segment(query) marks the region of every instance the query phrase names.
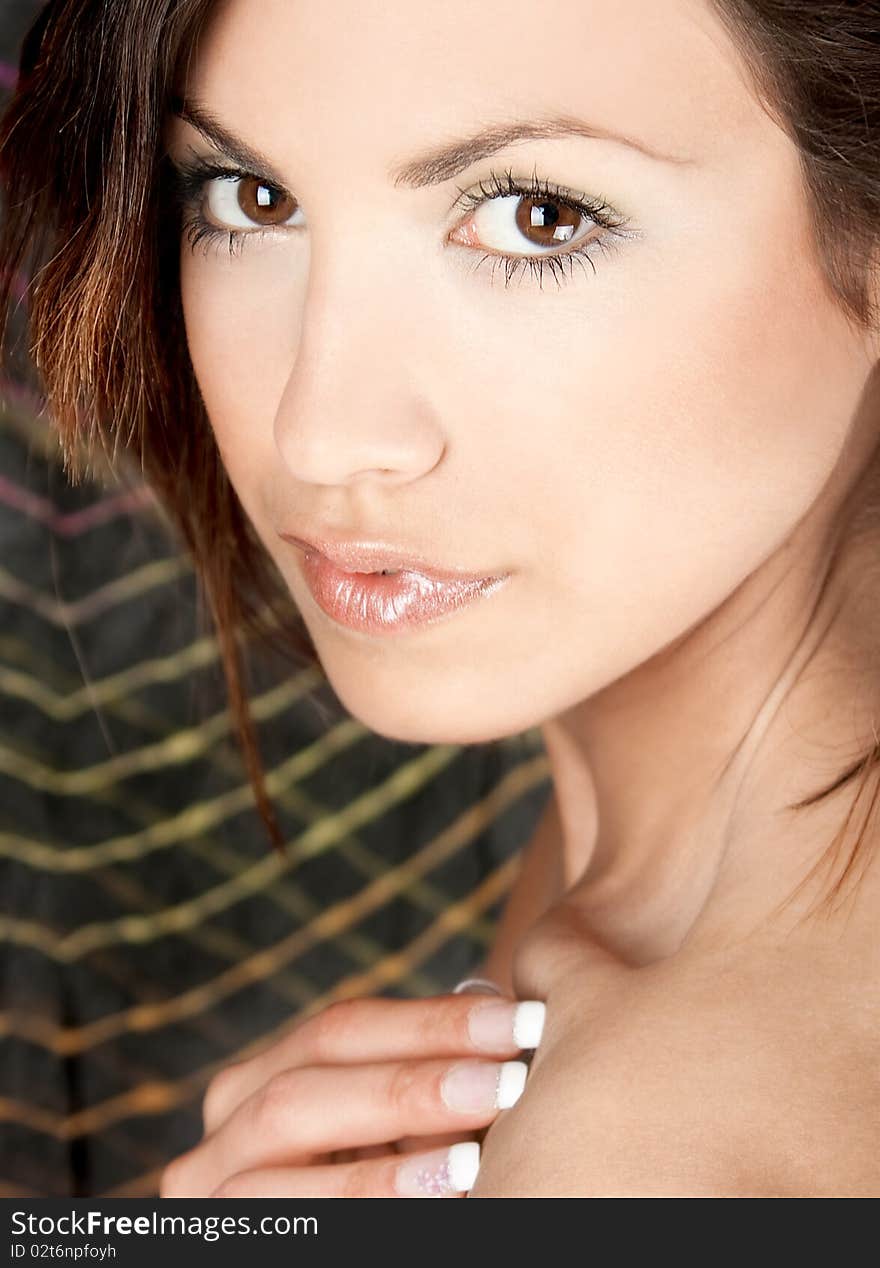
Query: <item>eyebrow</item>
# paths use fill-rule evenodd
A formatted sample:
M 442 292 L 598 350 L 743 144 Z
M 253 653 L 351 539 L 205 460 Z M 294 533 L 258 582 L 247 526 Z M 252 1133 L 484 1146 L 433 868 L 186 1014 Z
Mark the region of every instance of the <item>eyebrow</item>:
M 242 167 L 265 176 L 278 186 L 285 187 L 286 183 L 269 159 L 226 128 L 212 112 L 196 100 L 173 96 L 170 105 L 172 113 L 191 125 L 213 145 Z
M 696 159 L 662 152 L 635 138 L 592 125 L 568 115 L 550 115 L 530 120 L 518 120 L 486 127 L 470 136 L 435 146 L 392 168 L 389 174 L 395 186 L 404 185 L 415 188 L 441 184 L 451 179 L 478 161 L 519 142 L 573 136 L 608 140 L 635 150 L 654 160 L 681 165 L 692 165 Z M 269 159 L 225 127 L 211 111 L 194 99 L 175 96 L 171 103 L 172 112 L 193 127 L 218 149 L 243 167 L 262 174 L 281 187 L 287 185 Z
M 632 137 L 592 125 L 567 115 L 550 115 L 530 120 L 519 120 L 488 126 L 471 136 L 435 147 L 392 169 L 391 175 L 395 185 L 403 184 L 414 188 L 446 182 L 480 160 L 519 142 L 573 136 L 608 140 L 635 150 L 650 158 L 660 161 L 685 165 L 696 161 L 687 157 L 663 153 Z

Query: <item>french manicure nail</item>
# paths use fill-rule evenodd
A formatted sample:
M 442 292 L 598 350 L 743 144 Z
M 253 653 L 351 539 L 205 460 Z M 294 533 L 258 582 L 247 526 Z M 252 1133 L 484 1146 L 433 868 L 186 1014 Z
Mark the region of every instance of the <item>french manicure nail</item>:
M 474 1140 L 455 1144 L 450 1147 L 412 1156 L 398 1167 L 395 1176 L 395 1189 L 399 1196 L 444 1196 L 469 1190 L 475 1181 L 480 1161 L 480 1144 Z
M 468 1023 L 469 1036 L 475 1047 L 488 1051 L 495 1051 L 513 1045 L 522 1049 L 536 1048 L 540 1039 L 544 1023 L 545 1005 L 542 1001 L 523 1001 L 518 1003 L 498 1000 L 493 1000 L 475 1007 L 469 1014 Z
M 528 1068 L 524 1061 L 512 1061 L 497 1063 L 464 1060 L 454 1065 L 445 1075 L 441 1084 L 441 1095 L 448 1107 L 461 1112 L 485 1112 L 495 1108 L 502 1109 L 511 1107 L 523 1092 Z
M 534 1049 L 538 1047 L 543 1031 L 546 1012 L 546 1006 L 543 1001 L 535 1000 L 521 1001 L 517 1006 L 514 1022 L 514 1039 L 518 1047 L 525 1049 Z
M 452 993 L 457 993 L 502 994 L 501 988 L 489 979 L 478 977 L 469 977 L 461 980 L 453 989 Z

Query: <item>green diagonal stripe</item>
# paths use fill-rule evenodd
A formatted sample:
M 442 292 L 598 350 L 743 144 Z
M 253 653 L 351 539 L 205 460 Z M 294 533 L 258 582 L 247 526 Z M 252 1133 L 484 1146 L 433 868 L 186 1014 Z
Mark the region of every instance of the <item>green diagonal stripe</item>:
M 179 933 L 258 892 L 297 863 L 326 851 L 352 830 L 381 816 L 419 791 L 461 753 L 460 746 L 434 746 L 414 760 L 399 767 L 381 784 L 367 790 L 342 809 L 311 825 L 287 843 L 284 858 L 273 852 L 236 876 L 191 900 L 149 916 L 128 915 L 113 921 L 83 926 L 62 937 L 34 922 L 0 918 L 0 936 L 12 942 L 29 945 L 66 964 L 79 959 L 95 948 L 122 943 L 141 944 L 172 933 Z
M 183 840 L 208 832 L 220 823 L 255 804 L 251 784 L 244 783 L 211 799 L 189 805 L 179 813 L 139 831 L 90 846 L 64 848 L 28 839 L 13 833 L 0 833 L 0 854 L 37 868 L 57 872 L 81 872 L 108 864 L 138 860 L 157 850 L 178 844 Z M 309 775 L 331 756 L 346 749 L 369 734 L 357 720 L 345 719 L 305 748 L 299 750 L 266 775 L 266 787 L 271 798 L 291 784 Z

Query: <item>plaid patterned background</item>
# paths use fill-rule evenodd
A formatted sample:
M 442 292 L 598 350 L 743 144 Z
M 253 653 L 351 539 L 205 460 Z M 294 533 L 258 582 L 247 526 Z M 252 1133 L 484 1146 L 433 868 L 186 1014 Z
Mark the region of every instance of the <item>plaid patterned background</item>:
M 156 1193 L 160 1168 L 201 1137 L 200 1102 L 211 1074 L 335 998 L 354 995 L 424 996 L 447 990 L 481 961 L 514 875 L 520 846 L 529 838 L 549 794 L 549 767 L 539 731 L 483 746 L 417 746 L 383 740 L 346 714 L 319 670 L 290 672 L 253 649 L 254 712 L 272 794 L 289 847 L 285 859 L 270 850 L 229 727 L 216 642 L 200 625 L 192 567 L 171 539 L 144 488 L 67 484 L 39 401 L 21 383 L 4 382 L 0 426 L 0 932 L 0 1195 L 148 1196 Z M 0 94 L 14 85 L 18 43 L 39 5 L 30 0 L 0 0 Z

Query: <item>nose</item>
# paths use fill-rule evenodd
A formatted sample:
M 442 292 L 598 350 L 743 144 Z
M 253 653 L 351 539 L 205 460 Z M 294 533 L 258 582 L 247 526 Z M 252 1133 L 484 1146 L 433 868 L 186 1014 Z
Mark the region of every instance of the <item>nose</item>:
M 299 482 L 341 487 L 369 480 L 385 486 L 411 482 L 429 473 L 440 461 L 445 449 L 443 431 L 427 398 L 417 390 L 414 367 L 418 361 L 412 341 L 419 324 L 402 319 L 391 295 L 379 283 L 370 288 L 363 278 L 355 289 L 349 280 L 311 277 L 295 356 L 274 421 L 274 441 L 288 473 Z

